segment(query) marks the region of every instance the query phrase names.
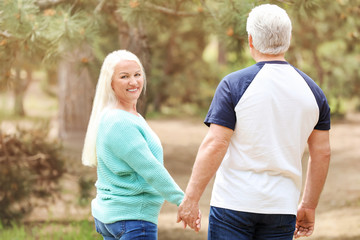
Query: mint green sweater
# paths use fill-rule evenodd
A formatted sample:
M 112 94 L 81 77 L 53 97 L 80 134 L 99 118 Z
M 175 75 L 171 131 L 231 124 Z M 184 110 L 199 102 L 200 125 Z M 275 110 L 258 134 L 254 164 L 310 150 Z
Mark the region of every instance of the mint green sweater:
M 97 160 L 98 161 L 97 170 L 98 179 L 95 185 L 97 189 L 97 193 L 96 197 L 92 202 L 92 215 L 103 223 L 111 223 L 123 220 L 144 220 L 157 224 L 159 212 L 164 201 L 164 199 L 179 206 L 185 194 L 174 181 L 163 165 L 163 150 L 159 139 L 141 116 L 139 117 L 125 111 L 117 109 L 111 109 L 104 113 L 100 122 L 98 132 L 96 144 Z

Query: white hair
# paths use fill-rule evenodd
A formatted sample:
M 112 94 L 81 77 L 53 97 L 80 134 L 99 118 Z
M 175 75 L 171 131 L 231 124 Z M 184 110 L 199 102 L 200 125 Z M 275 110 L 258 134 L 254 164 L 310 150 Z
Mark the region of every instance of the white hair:
M 137 56 L 130 52 L 126 50 L 117 50 L 107 55 L 102 65 L 98 81 L 96 88 L 96 91 L 91 114 L 84 142 L 84 145 L 82 155 L 82 163 L 87 166 L 97 166 L 96 145 L 96 141 L 98 128 L 101 116 L 104 109 L 108 107 L 114 107 L 117 103 L 117 99 L 115 93 L 112 88 L 111 84 L 114 71 L 115 67 L 120 61 L 127 60 L 131 60 L 136 62 L 140 67 L 142 72 L 143 80 L 144 78 L 143 92 L 145 92 L 146 80 L 145 72 L 143 67 L 140 61 Z
M 253 45 L 260 53 L 274 55 L 285 53 L 288 49 L 290 45 L 291 33 L 292 28 L 291 21 L 285 10 L 281 8 L 276 5 L 268 4 L 263 4 L 252 9 L 248 16 L 246 28 L 248 35 L 251 35 L 253 41 Z

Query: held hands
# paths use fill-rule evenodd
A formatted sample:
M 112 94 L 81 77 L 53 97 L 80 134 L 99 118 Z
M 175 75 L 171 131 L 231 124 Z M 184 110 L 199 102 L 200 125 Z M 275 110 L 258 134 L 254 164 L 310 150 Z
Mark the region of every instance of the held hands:
M 179 205 L 177 217 L 177 222 L 178 224 L 181 220 L 183 223 L 184 230 L 188 224 L 190 226 L 189 227 L 193 229 L 198 233 L 201 227 L 201 212 L 200 210 L 197 202 L 191 200 L 185 196 L 183 202 Z
M 296 228 L 294 233 L 294 237 L 297 238 L 302 237 L 306 237 L 310 236 L 313 232 L 314 231 L 315 217 L 315 209 L 313 208 L 308 208 L 301 206 L 300 206 L 297 213 Z
M 198 218 L 196 220 L 195 224 L 196 224 L 195 228 L 192 228 L 196 231 L 194 232 L 199 232 L 199 231 L 201 227 L 201 211 L 199 210 L 198 214 Z M 181 221 L 183 224 L 183 225 L 184 230 L 187 226 L 187 223 L 183 220 L 179 220 L 178 218 L 177 223 Z

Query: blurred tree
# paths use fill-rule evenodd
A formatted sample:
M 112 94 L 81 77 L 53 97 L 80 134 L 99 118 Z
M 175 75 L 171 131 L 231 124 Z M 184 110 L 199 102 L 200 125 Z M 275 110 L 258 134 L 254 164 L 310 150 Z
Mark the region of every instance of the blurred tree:
M 91 1 L 78 0 L 80 1 L 62 1 L 61 4 L 52 7 L 55 11 L 59 13 L 53 21 L 55 31 L 52 33 L 59 38 L 58 48 L 60 52 L 58 60 L 56 64 L 56 70 L 54 78 L 57 78 L 58 82 L 59 116 L 59 135 L 61 139 L 82 138 L 86 130 L 92 107 L 92 103 L 98 71 L 92 70 L 98 68 L 95 59 L 92 47 L 98 32 L 97 20 L 91 19 L 95 17 L 93 11 L 96 5 L 97 1 L 93 0 Z M 48 72 L 54 69 L 49 68 Z
M 326 1 L 318 1 L 300 2 L 295 1 L 291 9 L 291 15 L 293 18 L 293 32 L 292 45 L 288 57 L 291 62 L 306 72 L 324 89 L 330 103 L 333 115 L 344 116 L 346 109 L 344 102 L 354 97 L 359 97 L 360 84 L 360 71 L 359 67 L 360 59 L 360 48 L 359 44 L 360 36 L 360 21 L 359 17 L 360 9 L 360 0 L 348 1 L 349 0 Z
M 141 113 L 146 114 L 146 106 L 150 105 L 153 111 L 161 111 L 163 105 L 180 108 L 184 105 L 192 104 L 201 108 L 207 108 L 219 79 L 226 73 L 249 65 L 253 62 L 243 50 L 247 47 L 247 34 L 245 28 L 247 15 L 251 8 L 262 3 L 272 3 L 282 6 L 288 11 L 293 23 L 293 38 L 291 48 L 287 56 L 290 62 L 308 73 L 321 85 L 333 103 L 343 96 L 355 96 L 359 89 L 359 47 L 355 44 L 359 39 L 359 4 L 354 4 L 348 0 L 337 0 L 330 3 L 323 0 L 272 0 L 268 1 L 256 0 L 235 1 L 231 0 L 175 0 L 170 2 L 165 0 L 75 0 L 21 0 L 13 1 L 5 0 L 1 2 L 0 25 L 0 53 L 2 86 L 6 86 L 4 79 L 19 83 L 20 89 L 26 89 L 28 78 L 25 70 L 27 65 L 32 69 L 44 59 L 50 59 L 63 53 L 58 70 L 61 131 L 65 133 L 86 128 L 88 117 L 90 113 L 93 92 L 102 60 L 110 52 L 119 48 L 127 49 L 138 55 L 144 65 L 148 78 L 148 92 L 138 108 Z M 209 45 L 214 46 L 215 58 L 209 61 L 203 57 Z M 23 79 L 15 81 L 15 77 Z
M 0 62 L 1 66 L 0 75 L 0 81 L 3 89 L 9 87 L 14 91 L 15 102 L 14 107 L 14 113 L 21 116 L 25 115 L 23 104 L 23 96 L 32 79 L 32 71 L 41 68 L 44 60 L 52 59 L 53 60 L 58 58 L 65 47 L 73 46 L 81 40 L 83 40 L 91 26 L 88 17 L 79 12 L 72 12 L 72 6 L 70 5 L 63 8 L 51 8 L 64 1 L 58 0 L 54 1 L 36 0 L 5 0 L 0 2 Z
M 0 52 L 0 61 L 1 67 L 0 74 L 0 81 L 3 89 L 10 86 L 14 93 L 15 100 L 14 109 L 14 113 L 21 116 L 25 115 L 23 104 L 23 97 L 25 92 L 31 81 L 31 72 L 36 66 L 37 61 L 44 57 L 45 52 L 51 49 L 51 45 L 49 40 L 44 33 L 44 29 L 46 25 L 46 21 L 44 17 L 38 14 L 40 9 L 34 3 L 34 1 L 7 1 L 5 0 L 0 2 Z
M 121 15 L 123 20 L 127 22 L 129 26 L 141 26 L 142 35 L 145 36 L 151 59 L 151 82 L 148 83 L 148 101 L 152 106 L 154 111 L 160 112 L 162 105 L 175 106 L 181 108 L 182 103 L 195 103 L 200 105 L 204 105 L 204 99 L 202 94 L 201 87 L 214 80 L 214 74 L 207 63 L 203 59 L 202 55 L 207 44 L 210 28 L 206 27 L 208 17 L 200 1 L 186 0 L 176 0 L 171 2 L 163 0 L 148 1 L 142 0 L 128 0 L 119 2 L 117 6 L 117 12 Z
M 290 63 L 298 67 L 310 75 L 324 90 L 328 98 L 334 116 L 343 116 L 346 110 L 345 102 L 353 98 L 357 98 L 360 110 L 359 95 L 360 70 L 359 66 L 360 58 L 360 20 L 359 16 L 360 10 L 360 0 L 338 0 L 334 1 L 314 0 L 297 0 L 245 1 L 221 0 L 217 1 L 201 1 L 215 21 L 211 22 L 218 35 L 219 42 L 225 50 L 225 58 L 228 65 L 240 69 L 239 64 L 243 66 L 249 65 L 247 55 L 242 51 L 247 42 L 246 25 L 247 12 L 256 5 L 267 3 L 276 4 L 286 9 L 292 19 L 293 31 L 292 42 L 286 57 Z
M 23 97 L 31 81 L 31 71 L 46 68 L 50 78 L 59 78 L 59 108 L 60 133 L 63 138 L 68 133 L 76 133 L 85 131 L 92 104 L 92 99 L 95 86 L 90 69 L 92 64 L 92 51 L 89 45 L 93 38 L 95 27 L 91 19 L 92 8 L 87 11 L 86 5 L 90 1 L 40 0 L 19 0 L 13 1 L 5 0 L 0 2 L 0 25 L 2 30 L 0 36 L 0 60 L 1 66 L 0 77 L 1 85 L 10 87 L 14 92 L 15 101 L 14 108 L 14 114 L 24 116 Z M 53 70 L 58 67 L 57 71 Z

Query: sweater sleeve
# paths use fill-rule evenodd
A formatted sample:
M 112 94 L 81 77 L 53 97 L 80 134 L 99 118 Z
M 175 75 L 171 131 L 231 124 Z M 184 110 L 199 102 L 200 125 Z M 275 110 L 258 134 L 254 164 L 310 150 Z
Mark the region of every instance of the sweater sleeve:
M 110 130 L 111 134 L 107 140 L 108 145 L 115 156 L 125 162 L 150 185 L 166 200 L 177 205 L 178 206 L 181 202 L 184 196 L 183 192 L 173 179 L 164 166 L 153 154 L 150 149 L 142 131 L 141 127 L 140 127 L 134 123 L 125 121 L 121 121 L 112 125 Z

